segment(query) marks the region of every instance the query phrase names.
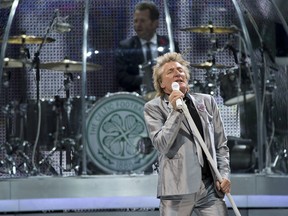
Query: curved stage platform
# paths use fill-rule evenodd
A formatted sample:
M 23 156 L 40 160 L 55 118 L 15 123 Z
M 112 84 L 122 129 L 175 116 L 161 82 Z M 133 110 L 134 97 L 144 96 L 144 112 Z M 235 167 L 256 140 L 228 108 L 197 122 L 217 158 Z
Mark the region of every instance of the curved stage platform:
M 159 201 L 156 197 L 157 174 L 151 174 L 149 175 L 103 175 L 63 177 L 40 176 L 24 178 L 17 178 L 1 179 L 0 184 L 0 214 L 5 215 L 37 215 L 45 213 L 51 215 L 153 215 L 159 215 L 158 207 Z M 288 175 L 232 174 L 231 178 L 232 182 L 232 196 L 242 216 L 254 216 L 258 215 L 265 216 L 288 215 Z M 225 199 L 229 208 L 229 215 L 234 215 L 229 199 Z

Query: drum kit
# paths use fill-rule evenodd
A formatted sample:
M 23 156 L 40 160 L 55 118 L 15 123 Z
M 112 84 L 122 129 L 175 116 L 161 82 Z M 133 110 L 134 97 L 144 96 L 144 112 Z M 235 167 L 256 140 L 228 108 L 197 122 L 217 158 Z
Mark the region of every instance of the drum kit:
M 81 134 L 80 119 L 81 98 L 71 98 L 69 89 L 72 78 L 72 73 L 82 71 L 82 62 L 65 59 L 61 61 L 40 63 L 37 59 L 31 62 L 27 60 L 27 53 L 26 44 L 36 44 L 51 43 L 55 41 L 53 38 L 45 37 L 44 38 L 25 35 L 20 35 L 8 38 L 8 43 L 21 45 L 20 51 L 21 55 L 19 59 L 9 58 L 4 58 L 4 69 L 21 68 L 32 68 L 64 72 L 64 87 L 66 98 L 55 97 L 48 100 L 41 100 L 39 93 L 39 79 L 37 87 L 37 100 L 29 100 L 24 103 L 17 101 L 12 101 L 2 108 L 6 121 L 6 143 L 1 147 L 6 151 L 5 159 L 0 161 L 0 166 L 6 167 L 7 173 L 14 175 L 20 170 L 28 175 L 34 175 L 39 173 L 42 165 L 46 164 L 50 171 L 52 167 L 49 163 L 51 157 L 56 151 L 60 151 L 60 160 L 62 160 L 62 152 L 66 151 L 66 170 L 61 166 L 60 174 L 68 169 L 78 171 L 80 165 L 82 146 L 80 142 Z M 129 170 L 143 171 L 155 161 L 157 156 L 154 151 L 143 154 L 139 150 L 148 136 L 145 127 L 142 110 L 147 97 L 121 92 L 103 98 L 94 104 L 96 98 L 86 98 L 86 104 L 91 105 L 87 122 L 88 154 L 93 162 L 107 173 L 115 173 L 115 169 L 123 173 Z M 243 78 L 238 76 L 238 70 L 232 67 L 215 63 L 215 51 L 211 59 L 201 64 L 190 64 L 193 68 L 206 70 L 206 87 L 196 80 L 194 80 L 192 89 L 198 86 L 203 93 L 210 93 L 216 89 L 219 80 L 213 70 L 227 70 L 227 74 L 220 74 L 220 81 L 221 95 L 228 106 L 242 102 L 250 98 L 243 86 L 238 84 L 239 80 L 247 82 Z M 181 30 L 197 33 L 232 34 L 240 31 L 234 27 L 218 27 L 211 25 L 188 28 Z M 35 149 L 39 143 L 52 147 L 44 156 L 38 151 L 36 155 Z M 100 65 L 87 63 L 87 72 L 101 69 Z M 22 164 L 17 166 L 15 155 L 20 156 L 22 160 Z M 119 161 L 112 164 L 111 159 Z M 120 123 L 125 125 L 119 130 Z M 29 155 L 33 146 L 32 156 Z M 251 78 L 246 74 L 245 79 Z M 152 99 L 148 95 L 148 100 Z M 134 112 L 139 109 L 139 113 Z M 140 126 L 135 129 L 135 125 Z M 57 174 L 56 170 L 52 173 Z
M 80 98 L 71 98 L 69 89 L 71 85 L 72 73 L 77 72 L 81 72 L 83 63 L 67 59 L 57 62 L 50 62 L 40 63 L 36 61 L 29 61 L 28 53 L 25 44 L 38 44 L 41 46 L 45 43 L 53 43 L 55 39 L 47 37 L 39 37 L 22 34 L 23 35 L 13 36 L 9 38 L 7 43 L 21 45 L 19 59 L 11 58 L 5 58 L 3 66 L 3 76 L 4 78 L 7 70 L 14 69 L 34 68 L 37 70 L 41 69 L 55 71 L 64 71 L 64 88 L 66 95 L 65 99 L 57 96 L 51 99 L 40 99 L 39 90 L 39 82 L 37 85 L 37 100 L 32 100 L 28 99 L 23 102 L 13 101 L 2 107 L 2 111 L 5 117 L 6 131 L 6 142 L 1 146 L 1 150 L 5 150 L 5 158 L 0 161 L 0 167 L 4 167 L 6 173 L 13 175 L 20 172 L 29 175 L 35 175 L 40 173 L 43 166 L 47 167 L 52 170 L 52 166 L 49 162 L 50 158 L 56 151 L 60 151 L 60 159 L 62 159 L 62 152 L 66 152 L 66 163 L 65 170 L 70 171 L 79 167 L 79 159 L 80 155 L 76 152 L 82 147 L 78 145 L 80 139 L 81 129 L 79 126 L 81 121 L 80 111 L 81 107 L 81 102 Z M 87 63 L 86 72 L 99 71 L 102 66 L 95 64 Z M 40 153 L 38 143 L 42 146 L 53 146 L 46 155 Z M 96 101 L 95 97 L 87 97 L 85 100 L 88 107 Z M 5 84 L 5 79 L 3 79 L 4 88 L 10 86 Z M 60 175 L 65 168 L 60 167 Z M 50 171 L 54 174 L 58 173 L 55 171 Z M 0 43 L 4 43 L 1 38 Z M 21 161 L 19 164 L 19 155 Z
M 220 85 L 220 94 L 226 106 L 237 105 L 253 100 L 255 96 L 252 90 L 252 86 L 251 77 L 250 71 L 243 66 L 247 63 L 241 60 L 240 66 L 231 65 L 229 66 L 215 63 L 215 55 L 219 52 L 231 47 L 231 43 L 229 40 L 226 44 L 224 48 L 219 49 L 217 42 L 217 38 L 215 38 L 217 34 L 237 34 L 241 31 L 237 27 L 233 26 L 230 27 L 216 26 L 210 22 L 206 25 L 202 25 L 198 27 L 191 27 L 180 29 L 182 31 L 205 34 L 210 34 L 211 36 L 212 50 L 208 52 L 210 57 L 210 59 L 203 63 L 197 64 L 191 64 L 190 66 L 196 69 L 202 69 L 206 71 L 205 78 L 205 83 L 203 84 L 198 80 L 193 80 L 190 86 L 193 91 L 198 92 L 206 93 L 214 95 L 216 91 L 216 88 Z M 235 59 L 235 63 L 238 64 L 237 53 L 236 49 L 234 47 L 232 51 Z M 214 72 L 218 70 L 224 70 L 226 71 L 217 74 Z

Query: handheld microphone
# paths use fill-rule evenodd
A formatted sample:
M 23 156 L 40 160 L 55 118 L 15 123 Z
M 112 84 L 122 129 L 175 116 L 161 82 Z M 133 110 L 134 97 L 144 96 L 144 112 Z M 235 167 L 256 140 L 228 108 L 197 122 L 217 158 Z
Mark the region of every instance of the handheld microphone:
M 176 100 L 176 105 L 177 109 L 182 109 L 182 101 L 180 98 Z M 172 87 L 173 90 L 179 90 L 180 88 L 179 84 L 177 82 L 173 82 L 171 87 Z

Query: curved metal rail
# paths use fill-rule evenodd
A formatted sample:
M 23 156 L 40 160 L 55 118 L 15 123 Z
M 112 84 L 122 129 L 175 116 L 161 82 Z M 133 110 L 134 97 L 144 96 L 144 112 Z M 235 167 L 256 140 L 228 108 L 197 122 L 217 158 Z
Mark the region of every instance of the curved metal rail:
M 260 89 L 261 87 L 259 82 L 258 81 L 258 74 L 257 74 L 259 67 L 258 67 L 256 62 L 255 57 L 253 54 L 253 50 L 251 41 L 247 26 L 244 20 L 244 18 L 240 7 L 237 1 L 238 0 L 232 0 L 238 16 L 244 36 L 251 59 L 251 63 L 253 74 L 254 81 L 255 85 L 255 98 L 256 102 L 257 122 L 257 136 L 258 156 L 258 162 L 259 170 L 262 171 L 264 167 L 263 152 L 263 145 L 265 141 L 264 138 L 263 112 L 261 110 L 262 105 L 261 104 L 261 93 Z
M 170 48 L 170 52 L 174 52 L 175 50 L 175 45 L 174 43 L 172 30 L 171 17 L 169 11 L 168 4 L 167 6 L 167 2 L 168 1 L 164 0 L 164 4 L 165 18 L 167 26 L 168 33 L 169 43 Z
M 19 3 L 19 0 L 14 0 L 14 1 L 11 7 L 9 16 L 5 30 L 4 37 L 3 35 L 3 40 L 1 48 L 0 65 L 0 94 L 1 96 L 2 83 L 3 69 L 4 65 L 4 61 L 7 45 L 8 40 L 12 23 L 14 18 L 15 13 Z

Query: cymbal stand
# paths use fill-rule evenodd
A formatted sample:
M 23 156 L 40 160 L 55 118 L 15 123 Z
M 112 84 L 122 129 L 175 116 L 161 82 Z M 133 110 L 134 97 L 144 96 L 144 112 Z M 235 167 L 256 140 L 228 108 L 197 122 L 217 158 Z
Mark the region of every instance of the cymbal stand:
M 63 175 L 62 158 L 62 147 L 69 144 L 72 145 L 76 142 L 69 138 L 65 138 L 65 131 L 66 129 L 63 123 L 66 122 L 62 119 L 64 119 L 65 101 L 62 100 L 59 96 L 55 96 L 55 102 L 53 108 L 53 109 L 56 113 L 56 128 L 54 136 L 53 147 L 48 153 L 48 154 L 39 161 L 39 165 L 43 165 L 44 164 L 48 165 L 50 173 L 51 171 L 53 175 Z M 60 174 L 59 172 L 58 174 L 54 168 L 49 164 L 49 160 L 53 154 L 60 149 L 60 165 L 58 166 Z
M 66 97 L 63 101 L 58 95 L 55 98 L 53 109 L 56 113 L 56 128 L 54 136 L 53 147 L 43 159 L 39 162 L 39 166 L 40 165 L 48 161 L 55 152 L 59 150 L 60 156 L 59 167 L 58 165 L 59 171 L 59 175 L 63 175 L 63 170 L 70 171 L 72 166 L 71 158 L 73 158 L 72 152 L 74 152 L 75 140 L 69 137 L 70 133 L 70 117 L 72 106 L 70 95 L 71 79 L 73 82 L 73 78 L 71 73 L 64 73 L 64 89 L 66 93 Z M 63 168 L 63 151 L 64 147 L 66 151 L 66 169 Z
M 68 135 L 68 137 L 63 138 L 61 141 L 61 146 L 60 163 L 62 166 L 62 147 L 64 147 L 66 151 L 66 170 L 71 170 L 72 164 L 72 156 L 73 158 L 72 152 L 73 152 L 71 148 L 73 146 L 75 146 L 75 140 L 69 137 L 71 134 L 70 126 L 71 116 L 72 107 L 70 95 L 71 80 L 73 83 L 73 77 L 72 73 L 69 73 L 65 72 L 64 75 L 64 89 L 66 93 L 66 98 L 64 109 L 66 112 L 67 116 L 66 135 Z
M 72 146 L 75 146 L 75 141 L 74 139 L 69 137 L 71 135 L 70 126 L 70 120 L 72 108 L 71 97 L 70 99 L 70 94 L 71 80 L 73 83 L 73 77 L 72 73 L 69 73 L 65 71 L 64 74 L 64 89 L 66 96 L 66 97 L 62 104 L 60 114 L 57 119 L 60 120 L 58 124 L 62 126 L 60 130 L 61 130 L 61 138 L 59 139 L 60 155 L 60 175 L 63 175 L 63 170 L 69 170 L 70 172 L 72 165 L 72 155 L 73 151 L 72 150 Z M 66 152 L 66 169 L 63 169 L 62 165 L 63 163 L 63 148 L 65 148 Z M 65 125 L 64 126 L 63 115 L 64 113 L 67 120 L 67 124 Z M 59 133 L 59 126 L 57 130 L 58 132 L 56 133 Z
M 217 74 L 213 73 L 214 68 L 212 68 L 206 71 L 205 80 L 206 80 L 205 84 L 206 84 L 204 88 L 205 93 L 209 94 L 213 96 L 215 95 L 215 91 L 217 87 L 217 82 L 216 75 Z
M 69 99 L 70 98 L 70 94 L 71 80 L 73 83 L 73 77 L 72 73 L 69 73 L 65 72 L 64 75 L 64 90 L 66 94 L 66 99 Z
M 215 33 L 211 33 L 209 34 L 210 38 L 209 39 L 211 44 L 211 48 L 212 49 L 208 50 L 208 59 L 207 61 L 212 63 L 212 64 L 211 68 L 207 69 L 205 75 L 205 84 L 204 88 L 205 93 L 212 95 L 214 96 L 217 85 L 216 74 L 215 74 L 217 70 L 214 66 L 216 63 L 216 54 L 218 53 L 218 49 L 219 45 L 218 44 L 218 40 Z
M 44 158 L 40 161 L 39 160 L 39 165 L 43 164 L 46 160 L 52 156 L 57 149 L 57 144 L 59 140 L 59 132 L 61 127 L 60 123 L 62 119 L 62 106 L 60 99 L 59 101 L 59 96 L 55 96 L 55 101 L 53 107 L 53 111 L 55 111 L 56 115 L 56 127 L 55 134 L 53 136 L 53 143 L 54 143 L 53 147 Z

